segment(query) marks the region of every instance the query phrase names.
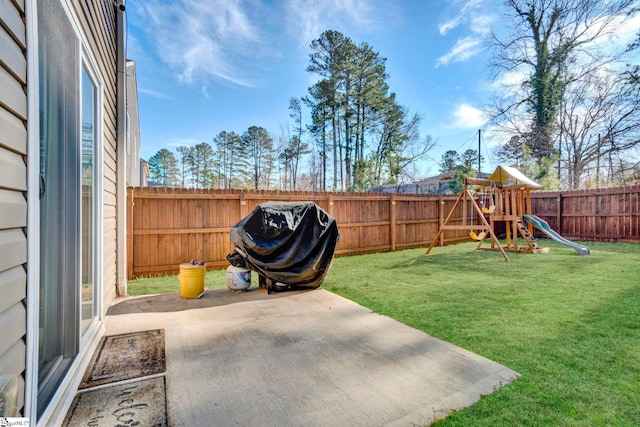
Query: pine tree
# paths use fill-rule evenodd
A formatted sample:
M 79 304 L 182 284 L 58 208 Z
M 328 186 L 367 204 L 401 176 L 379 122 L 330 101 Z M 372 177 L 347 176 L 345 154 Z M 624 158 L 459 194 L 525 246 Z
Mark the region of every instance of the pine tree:
M 264 173 L 264 169 L 265 165 L 268 161 L 268 157 L 271 153 L 273 148 L 273 140 L 269 134 L 264 128 L 256 126 L 250 126 L 241 138 L 245 151 L 248 155 L 249 162 L 253 171 L 252 178 L 253 188 L 257 189 L 261 188 L 261 181 L 264 187 L 268 187 Z
M 178 175 L 179 171 L 176 159 L 173 153 L 166 149 L 161 149 L 149 159 L 149 164 L 150 180 L 155 182 L 162 186 L 169 187 L 173 187 L 179 185 L 179 180 Z
M 218 170 L 215 175 L 218 180 L 216 187 L 229 189 L 234 188 L 238 183 L 245 181 L 241 178 L 244 170 L 246 173 L 246 154 L 240 136 L 233 132 L 221 131 L 214 139 L 215 151 L 218 162 Z

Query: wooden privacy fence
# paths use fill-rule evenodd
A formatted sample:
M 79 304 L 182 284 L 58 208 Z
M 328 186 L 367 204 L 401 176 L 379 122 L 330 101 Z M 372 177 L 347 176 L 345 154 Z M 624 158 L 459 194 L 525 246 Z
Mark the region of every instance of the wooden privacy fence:
M 640 185 L 631 187 L 605 188 L 593 190 L 586 190 L 566 192 L 532 192 L 532 212 L 547 221 L 552 229 L 568 239 L 640 242 Z
M 342 256 L 428 246 L 455 202 L 457 196 L 420 195 L 373 193 L 336 193 L 224 190 L 205 190 L 129 187 L 128 192 L 127 233 L 127 269 L 129 278 L 176 273 L 181 263 L 196 259 L 206 261 L 209 268 L 225 268 L 228 264 L 225 256 L 234 249 L 229 239 L 229 229 L 261 203 L 268 201 L 313 201 L 337 220 L 340 236 L 335 255 Z M 639 195 L 640 186 L 573 192 L 532 192 L 533 213 L 548 221 L 551 227 L 569 239 L 640 241 Z M 446 231 L 440 241 L 440 245 L 469 240 L 468 231 Z M 459 224 L 473 219 L 462 217 L 463 209 L 460 205 L 449 224 Z
M 312 201 L 334 217 L 338 225 L 340 237 L 336 250 L 336 256 L 370 253 L 417 247 L 427 247 L 437 232 L 439 226 L 455 202 L 456 196 L 410 195 L 371 193 L 284 192 L 232 190 L 205 190 L 130 187 L 128 191 L 127 236 L 128 278 L 178 272 L 179 264 L 194 259 L 205 260 L 209 268 L 225 268 L 228 264 L 226 256 L 234 247 L 229 239 L 229 229 L 260 204 L 267 201 Z M 450 243 L 469 239 L 465 232 L 447 233 L 441 244 Z

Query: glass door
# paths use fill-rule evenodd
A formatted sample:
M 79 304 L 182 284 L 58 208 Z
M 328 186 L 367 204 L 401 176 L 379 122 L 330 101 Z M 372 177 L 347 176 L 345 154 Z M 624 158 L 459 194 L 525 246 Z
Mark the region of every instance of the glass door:
M 80 218 L 81 206 L 80 185 L 81 173 L 80 114 L 79 41 L 64 10 L 57 0 L 37 2 L 39 27 L 38 32 L 39 54 L 40 112 L 40 278 L 38 389 L 38 415 L 46 408 L 79 351 L 80 322 L 81 226 Z
M 84 332 L 96 316 L 94 288 L 95 280 L 95 256 L 94 252 L 95 238 L 94 232 L 95 226 L 94 214 L 95 196 L 94 192 L 96 180 L 95 176 L 96 168 L 94 167 L 95 159 L 96 131 L 96 86 L 87 70 L 83 64 L 81 75 L 81 89 L 82 93 L 81 112 L 82 135 L 81 154 L 81 220 L 82 224 L 81 235 L 81 251 L 82 255 L 81 270 L 81 305 L 82 331 Z

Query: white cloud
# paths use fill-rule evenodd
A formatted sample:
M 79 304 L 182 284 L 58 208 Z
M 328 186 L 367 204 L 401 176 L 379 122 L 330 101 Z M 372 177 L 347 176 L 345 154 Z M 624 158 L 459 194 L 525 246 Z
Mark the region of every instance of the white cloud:
M 495 19 L 494 16 L 482 14 L 473 14 L 470 19 L 471 23 L 471 29 L 474 33 L 482 35 L 488 35 L 491 31 L 493 23 Z
M 614 50 L 626 48 L 630 43 L 634 41 L 637 36 L 640 25 L 640 13 L 631 17 L 619 15 L 615 15 L 609 16 L 600 20 L 599 24 L 604 25 L 606 22 L 609 26 L 609 32 L 603 37 L 596 41 L 596 44 L 602 46 L 606 49 Z M 589 35 L 601 29 L 599 25 L 593 25 L 588 31 Z
M 160 99 L 169 99 L 167 100 L 173 99 L 172 97 L 164 93 L 141 87 L 137 87 L 139 88 L 137 89 L 138 93 L 143 94 L 149 95 Z
M 450 31 L 464 25 L 470 34 L 458 39 L 452 48 L 447 53 L 436 60 L 436 66 L 447 65 L 451 62 L 459 62 L 464 61 L 481 52 L 480 45 L 483 42 L 481 37 L 490 33 L 494 18 L 484 11 L 490 9 L 487 4 L 491 0 L 466 0 L 463 2 L 454 0 L 449 13 L 455 16 L 447 20 L 438 25 L 438 31 L 443 37 Z
M 486 124 L 487 120 L 486 114 L 481 110 L 467 103 L 460 103 L 453 112 L 453 127 L 457 129 L 477 129 Z
M 243 71 L 247 62 L 263 49 L 260 31 L 252 22 L 249 9 L 240 1 L 218 0 L 180 0 L 169 2 L 157 0 L 136 3 L 137 10 L 145 24 L 144 30 L 148 41 L 162 61 L 169 65 L 176 74 L 178 80 L 189 84 L 199 81 L 206 81 L 210 78 L 223 82 L 244 86 L 251 86 L 252 82 Z
M 517 69 L 507 72 L 502 73 L 499 78 L 491 85 L 495 88 L 493 89 L 502 87 L 515 88 L 521 87 L 522 85 L 527 79 L 529 75 L 529 71 L 521 67 L 521 69 Z
M 436 67 L 442 65 L 446 66 L 451 62 L 462 62 L 477 54 L 481 51 L 482 39 L 473 36 L 469 36 L 458 40 L 452 49 L 444 55 L 440 57 L 436 60 Z
M 454 16 L 453 17 L 438 25 L 438 30 L 441 35 L 446 35 L 447 32 L 456 28 L 469 20 L 473 20 L 477 15 L 478 11 L 481 7 L 484 0 L 466 0 L 462 1 L 458 0 L 453 2 L 450 8 L 449 14 Z
M 441 36 L 442 35 L 446 35 L 447 32 L 457 27 L 461 23 L 463 19 L 463 15 L 457 15 L 457 16 L 445 22 L 438 25 L 438 30 Z
M 290 33 L 299 39 L 301 45 L 305 46 L 315 39 L 326 29 L 334 29 L 339 31 L 345 28 L 366 30 L 371 31 L 383 26 L 387 20 L 392 19 L 397 7 L 390 1 L 354 0 L 288 0 L 286 7 L 287 19 L 287 25 Z

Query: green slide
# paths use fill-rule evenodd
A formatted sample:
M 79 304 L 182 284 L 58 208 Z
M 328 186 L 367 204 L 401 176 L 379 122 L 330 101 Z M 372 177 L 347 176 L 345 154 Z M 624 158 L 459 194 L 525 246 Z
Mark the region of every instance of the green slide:
M 566 239 L 556 232 L 550 228 L 549 224 L 545 221 L 539 217 L 534 215 L 524 215 L 524 219 L 529 223 L 549 237 L 558 242 L 562 244 L 572 248 L 576 251 L 578 255 L 590 255 L 590 248 L 583 246 Z

